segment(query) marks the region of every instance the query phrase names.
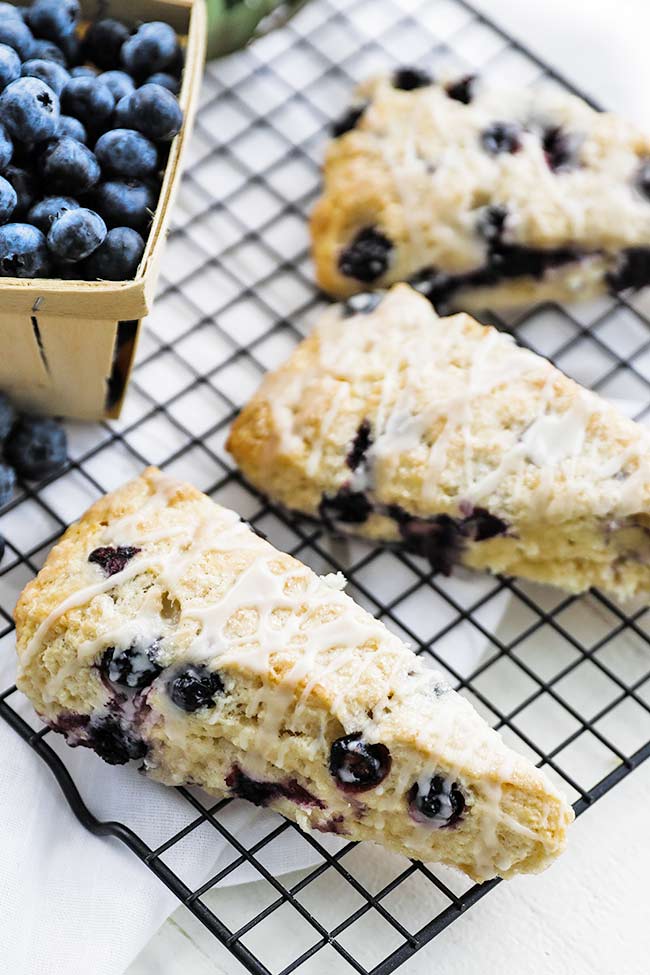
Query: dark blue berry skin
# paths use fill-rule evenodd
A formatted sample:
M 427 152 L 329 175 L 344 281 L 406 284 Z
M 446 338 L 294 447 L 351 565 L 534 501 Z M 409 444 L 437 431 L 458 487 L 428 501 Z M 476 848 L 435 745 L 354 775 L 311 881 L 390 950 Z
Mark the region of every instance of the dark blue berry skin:
M 84 268 L 84 275 L 87 280 L 105 280 L 118 281 L 129 280 L 134 277 L 143 254 L 145 245 L 143 238 L 133 229 L 126 227 L 118 227 L 110 230 L 104 241 L 85 263 Z
M 37 37 L 56 42 L 60 39 L 74 32 L 79 19 L 80 11 L 78 0 L 34 0 L 28 12 L 28 20 L 33 34 Z
M 55 473 L 67 462 L 67 438 L 63 426 L 56 419 L 33 416 L 21 416 L 15 426 L 5 444 L 5 457 L 14 467 L 21 478 L 32 480 L 40 479 Z
M 132 93 L 135 89 L 135 84 L 132 78 L 126 72 L 119 70 L 105 71 L 100 77 L 100 80 L 109 87 L 115 99 L 116 103 L 124 97 Z
M 123 43 L 121 50 L 121 59 L 123 67 L 133 76 L 142 78 L 163 70 L 171 64 L 177 56 L 178 40 L 174 29 L 168 24 L 161 22 L 143 23 L 138 30 Z
M 57 139 L 63 138 L 67 136 L 85 144 L 87 139 L 87 133 L 85 127 L 79 120 L 67 115 L 60 115 L 56 136 Z
M 16 51 L 11 47 L 4 44 L 0 44 L 0 91 L 4 90 L 6 86 L 20 77 L 21 69 L 20 59 Z
M 374 788 L 384 780 L 390 771 L 391 759 L 389 749 L 384 744 L 369 744 L 364 741 L 359 733 L 342 737 L 334 741 L 330 750 L 329 768 L 332 775 L 337 781 L 337 785 L 345 792 L 358 793 Z
M 94 195 L 94 209 L 101 214 L 108 227 L 126 226 L 143 233 L 150 224 L 157 200 L 157 194 L 150 185 L 139 181 L 126 181 L 110 180 L 100 184 Z
M 363 115 L 367 107 L 367 103 L 350 107 L 344 114 L 331 125 L 331 134 L 335 139 L 354 129 Z
M 82 44 L 83 57 L 103 70 L 117 69 L 121 66 L 120 54 L 123 44 L 130 36 L 130 31 L 123 23 L 111 18 L 106 18 L 92 23 L 85 34 Z
M 55 135 L 60 114 L 59 99 L 55 92 L 44 82 L 35 77 L 23 77 L 9 84 L 0 95 L 0 117 L 12 137 L 24 143 L 29 144 L 49 139 Z
M 21 167 L 12 164 L 5 167 L 3 171 L 4 177 L 10 182 L 17 194 L 17 203 L 13 218 L 24 217 L 35 201 L 36 197 L 36 188 L 32 174 L 27 170 Z
M 471 103 L 473 96 L 473 89 L 476 77 L 470 74 L 465 76 L 446 86 L 446 92 L 449 98 L 460 102 L 466 105 Z
M 93 716 L 87 726 L 87 734 L 85 740 L 79 740 L 80 745 L 92 748 L 106 763 L 113 765 L 120 765 L 125 764 L 131 760 L 143 758 L 148 750 L 145 742 L 135 736 L 131 730 L 122 723 L 118 717 L 111 715 Z
M 25 60 L 31 57 L 31 50 L 34 39 L 31 31 L 21 18 L 0 18 L 0 43 L 5 44 L 14 49 L 18 54 L 21 60 Z
M 156 84 L 165 88 L 175 95 L 178 95 L 180 88 L 180 80 L 172 74 L 165 72 L 157 72 L 148 77 L 145 83 L 148 84 Z
M 0 170 L 4 171 L 11 161 L 14 149 L 13 141 L 3 124 L 0 121 Z
M 0 2 L 0 20 L 12 19 L 23 20 L 23 16 L 20 8 L 13 5 L 13 4 L 6 2 Z
M 98 78 L 98 71 L 89 66 L 83 65 L 79 65 L 70 69 L 70 77 L 75 78 L 85 77 L 88 78 Z
M 48 246 L 58 259 L 67 263 L 74 263 L 83 260 L 88 257 L 98 248 L 105 238 L 107 233 L 106 225 L 100 216 L 92 210 L 82 207 L 65 211 L 53 222 L 47 237 Z
M 325 803 L 317 798 L 294 779 L 278 782 L 256 780 L 241 770 L 240 766 L 234 765 L 225 778 L 225 782 L 232 796 L 244 799 L 258 806 L 268 806 L 271 802 L 284 798 L 306 807 L 326 808 Z
M 27 217 L 27 221 L 37 227 L 43 234 L 47 235 L 54 221 L 66 211 L 77 209 L 80 205 L 77 201 L 70 197 L 58 196 L 52 196 L 45 198 L 34 205 L 29 211 Z
M 4 463 L 0 462 L 0 508 L 7 504 L 12 498 L 14 493 L 16 482 L 16 475 L 14 469 L 10 466 Z
M 566 171 L 571 168 L 575 161 L 574 151 L 569 136 L 561 127 L 554 127 L 545 131 L 542 137 L 542 145 L 548 166 L 553 172 Z
M 35 39 L 32 44 L 30 55 L 30 59 L 39 59 L 51 61 L 59 64 L 66 68 L 67 60 L 65 54 L 58 45 L 51 41 L 42 39 Z
M 0 227 L 0 277 L 8 277 L 29 278 L 46 276 L 50 267 L 50 262 L 45 237 L 38 229 L 28 224 L 20 223 L 10 223 Z
M 420 792 L 418 782 L 414 784 L 408 795 L 408 802 L 411 813 L 416 820 L 421 821 L 427 820 L 439 828 L 447 828 L 452 827 L 460 820 L 465 807 L 465 798 L 457 783 L 445 788 L 445 779 L 439 775 L 432 776 L 427 793 Z
M 365 418 L 358 428 L 346 457 L 346 464 L 352 471 L 356 471 L 364 461 L 367 453 L 372 443 L 371 426 L 370 422 Z
M 88 557 L 88 562 L 99 565 L 106 576 L 109 577 L 122 571 L 130 560 L 142 550 L 133 546 L 121 546 L 113 547 L 105 546 L 93 550 Z
M 108 648 L 103 655 L 100 668 L 105 677 L 110 683 L 138 690 L 148 686 L 158 677 L 163 668 L 155 662 L 158 652 L 158 644 L 154 643 L 151 647 L 144 649 L 137 646 L 132 646 L 120 651 L 113 647 Z
M 177 672 L 168 685 L 168 692 L 173 703 L 182 710 L 191 713 L 203 708 L 215 706 L 215 697 L 223 692 L 224 688 L 221 679 L 217 673 L 209 670 L 203 665 L 188 665 L 182 670 Z
M 0 392 L 0 443 L 4 442 L 8 435 L 15 421 L 15 411 L 11 402 L 5 393 Z
M 4 177 L 0 176 L 0 224 L 6 224 L 11 218 L 15 210 L 17 202 L 17 195 L 14 189 L 11 185 Z
M 70 78 L 68 71 L 63 67 L 54 61 L 41 59 L 31 59 L 22 63 L 21 73 L 23 77 L 31 77 L 38 78 L 46 84 L 59 96 Z
M 629 288 L 639 288 L 644 287 L 650 283 L 650 247 L 634 247 L 624 250 L 620 256 L 618 266 L 615 271 L 609 273 L 607 278 L 610 289 L 615 292 Z
M 322 521 L 332 530 L 336 530 L 337 524 L 349 524 L 356 525 L 365 523 L 371 515 L 373 508 L 365 493 L 351 490 L 348 486 L 342 486 L 335 495 L 323 495 L 319 507 L 319 515 Z
M 71 78 L 61 94 L 61 107 L 63 112 L 78 119 L 87 127 L 96 130 L 107 124 L 111 117 L 115 106 L 115 99 L 109 87 L 101 83 L 100 77 L 76 76 Z
M 121 127 L 135 129 L 154 141 L 171 141 L 180 130 L 184 118 L 176 97 L 165 88 L 156 84 L 145 84 L 130 95 L 120 100 L 115 110 L 115 124 Z
M 393 247 L 392 242 L 382 233 L 375 228 L 370 227 L 361 229 L 351 242 L 340 255 L 338 265 L 340 272 L 344 275 L 366 283 L 371 283 L 381 277 L 388 268 Z
M 64 137 L 52 141 L 46 147 L 39 160 L 39 169 L 44 183 L 48 189 L 55 192 L 84 194 L 98 183 L 101 173 L 100 167 L 94 155 L 85 145 L 70 137 Z
M 142 179 L 154 174 L 158 166 L 158 153 L 155 144 L 135 130 L 117 128 L 103 134 L 97 141 L 94 151 L 103 171 L 128 179 Z
M 481 143 L 486 152 L 492 155 L 496 155 L 504 153 L 515 154 L 521 147 L 521 127 L 515 123 L 501 122 L 495 122 L 481 134 Z
M 433 83 L 433 77 L 426 71 L 420 68 L 406 67 L 395 69 L 392 79 L 393 87 L 400 90 L 411 91 L 423 87 L 427 87 Z

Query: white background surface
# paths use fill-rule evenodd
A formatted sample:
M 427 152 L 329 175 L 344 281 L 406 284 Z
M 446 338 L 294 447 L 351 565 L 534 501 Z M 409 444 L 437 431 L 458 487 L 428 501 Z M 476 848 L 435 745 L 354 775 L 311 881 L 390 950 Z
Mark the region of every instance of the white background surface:
M 399 970 L 402 975 L 458 975 L 467 971 L 482 975 L 611 975 L 645 975 L 650 969 L 650 900 L 645 879 L 650 875 L 650 841 L 648 837 L 648 809 L 650 805 L 650 762 L 614 790 L 576 823 L 567 855 L 543 877 L 519 879 L 497 889 Z M 646 55 L 650 32 L 650 2 L 642 0 L 475 0 L 475 6 L 516 34 L 535 51 L 606 106 L 650 126 L 650 60 Z M 186 912 L 180 909 L 163 927 L 127 975 L 234 975 L 245 970 Z M 302 975 L 348 975 L 351 971 L 339 957 L 323 953 L 299 970 Z M 249 886 L 214 894 L 210 903 L 216 913 L 234 898 L 254 899 L 255 889 Z M 117 909 L 113 923 L 120 923 Z

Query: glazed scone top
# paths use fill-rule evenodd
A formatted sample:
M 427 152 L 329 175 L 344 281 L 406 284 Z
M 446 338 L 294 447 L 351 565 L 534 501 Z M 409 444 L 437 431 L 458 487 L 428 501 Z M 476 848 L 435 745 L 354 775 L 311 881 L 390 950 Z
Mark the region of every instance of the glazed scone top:
M 469 104 L 450 96 L 453 83 L 442 81 L 407 90 L 396 88 L 390 75 L 367 81 L 357 89 L 354 104 L 364 109 L 354 126 L 329 144 L 325 166 L 325 190 L 313 216 L 314 246 L 320 273 L 329 275 L 324 285 L 338 294 L 350 293 L 355 286 L 335 269 L 338 253 L 362 228 L 375 227 L 393 244 L 388 273 L 376 282 L 403 280 L 426 266 L 438 266 L 448 273 L 465 273 L 485 264 L 486 242 L 492 230 L 486 207 L 505 208 L 502 242 L 540 249 L 571 247 L 587 252 L 616 252 L 626 247 L 650 245 L 650 137 L 615 114 L 597 112 L 579 98 L 551 87 L 501 89 L 474 78 L 469 86 Z M 500 133 L 502 151 L 496 151 L 492 136 L 495 125 L 506 126 Z

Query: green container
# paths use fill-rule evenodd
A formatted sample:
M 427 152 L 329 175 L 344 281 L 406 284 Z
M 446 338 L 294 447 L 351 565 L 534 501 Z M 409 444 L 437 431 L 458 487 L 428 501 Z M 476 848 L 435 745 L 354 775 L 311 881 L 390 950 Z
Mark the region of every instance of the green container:
M 208 58 L 214 58 L 238 50 L 256 38 L 285 23 L 307 0 L 207 0 L 208 10 Z

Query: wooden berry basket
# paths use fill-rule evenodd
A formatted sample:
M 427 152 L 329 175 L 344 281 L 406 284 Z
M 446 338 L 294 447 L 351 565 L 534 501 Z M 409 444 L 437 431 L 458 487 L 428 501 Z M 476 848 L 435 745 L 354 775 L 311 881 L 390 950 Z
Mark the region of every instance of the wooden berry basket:
M 147 245 L 135 278 L 125 282 L 81 282 L 46 279 L 0 278 L 0 387 L 22 408 L 89 420 L 119 416 L 136 348 L 142 318 L 150 311 L 173 203 L 180 179 L 182 158 L 190 134 L 197 104 L 205 57 L 206 39 L 206 11 L 202 0 L 80 0 L 84 19 L 110 15 L 128 22 L 159 20 L 169 23 L 183 39 L 186 60 L 179 100 L 184 113 L 183 127 L 173 143 Z

